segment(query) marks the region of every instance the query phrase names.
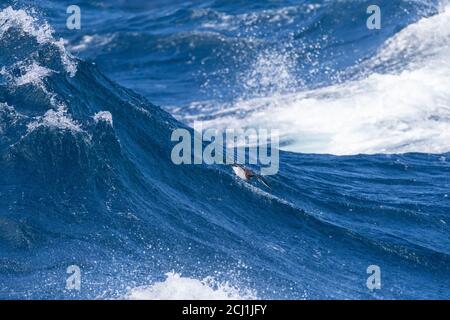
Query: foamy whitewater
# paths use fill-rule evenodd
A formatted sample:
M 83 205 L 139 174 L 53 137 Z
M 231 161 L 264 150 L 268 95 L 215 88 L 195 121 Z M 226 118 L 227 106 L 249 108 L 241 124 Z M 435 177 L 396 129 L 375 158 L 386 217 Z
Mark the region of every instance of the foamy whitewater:
M 158 282 L 148 287 L 143 287 L 131 289 L 129 293 L 124 297 L 125 299 L 140 300 L 245 300 L 256 299 L 255 293 L 251 292 L 250 290 L 246 290 L 242 293 L 240 289 L 231 286 L 227 283 L 215 283 L 214 279 L 210 277 L 200 280 L 190 278 L 182 277 L 178 274 L 174 273 L 167 273 L 165 282 Z
M 199 1 L 183 3 L 177 1 L 105 0 L 81 2 L 82 24 L 80 31 L 66 28 L 68 2 L 44 0 L 5 0 L 0 5 L 0 299 L 450 299 L 450 163 L 450 6 L 448 1 L 419 1 L 381 0 L 382 29 L 367 30 L 366 1 Z M 236 177 L 229 165 L 175 165 L 171 160 L 173 129 L 185 128 L 202 119 L 204 128 L 246 128 L 279 129 L 281 145 L 279 173 L 265 177 L 272 190 Z M 368 266 L 379 265 L 382 277 L 380 290 L 367 288 Z M 66 284 L 76 266 L 81 272 L 80 290 L 74 290 Z
M 375 56 L 362 64 L 362 71 L 373 70 L 382 65 L 388 68 L 388 73 L 372 72 L 357 79 L 317 89 L 287 94 L 274 94 L 270 96 L 238 101 L 215 107 L 216 111 L 211 111 L 211 105 L 206 108 L 207 116 L 203 116 L 201 102 L 194 102 L 192 106 L 200 109 L 196 115 L 186 117 L 178 116 L 192 124 L 201 119 L 206 127 L 215 128 L 253 128 L 257 127 L 279 129 L 284 150 L 299 152 L 334 154 L 338 155 L 418 152 L 441 153 L 450 151 L 450 59 L 450 6 L 446 5 L 434 16 L 420 19 L 385 41 Z M 262 70 L 270 76 L 271 71 Z M 281 77 L 276 77 L 272 81 L 278 81 Z M 281 82 L 286 76 L 287 72 L 281 78 Z

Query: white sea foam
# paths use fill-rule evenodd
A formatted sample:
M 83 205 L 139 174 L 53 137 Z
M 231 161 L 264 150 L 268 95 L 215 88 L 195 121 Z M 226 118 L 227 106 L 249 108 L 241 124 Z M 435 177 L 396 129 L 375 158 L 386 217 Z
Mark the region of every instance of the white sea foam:
M 84 51 L 88 48 L 97 47 L 95 48 L 100 48 L 106 46 L 112 42 L 114 40 L 115 36 L 114 34 L 108 35 L 99 35 L 95 34 L 93 35 L 86 35 L 82 37 L 81 41 L 77 44 L 73 44 L 70 48 L 72 52 L 80 52 Z
M 44 84 L 44 79 L 50 76 L 54 73 L 63 71 L 55 71 L 43 66 L 35 60 L 36 53 L 32 50 L 28 56 L 8 66 L 2 66 L 0 73 L 7 81 L 11 85 L 18 87 L 26 85 L 32 85 L 41 88 L 44 93 L 48 96 L 51 108 L 43 116 L 35 116 L 32 121 L 28 124 L 28 133 L 42 126 L 74 131 L 75 132 L 82 131 L 81 127 L 71 116 L 68 112 L 67 107 L 59 102 L 55 94 L 47 90 Z M 0 11 L 0 40 L 4 37 L 6 33 L 12 29 L 16 30 L 35 39 L 38 45 L 48 45 L 54 47 L 59 54 L 64 71 L 72 77 L 76 74 L 77 68 L 76 60 L 65 50 L 63 39 L 57 40 L 52 36 L 54 32 L 47 22 L 37 19 L 34 13 L 22 9 L 16 10 L 10 6 Z
M 365 63 L 362 67 L 371 70 L 378 66 L 386 66 L 388 71 L 384 73 L 369 73 L 363 78 L 314 90 L 285 94 L 275 93 L 268 97 L 243 100 L 231 104 L 220 106 L 203 103 L 192 104 L 191 108 L 200 108 L 209 112 L 210 120 L 204 121 L 204 127 L 228 128 L 245 127 L 262 127 L 270 129 L 279 129 L 281 141 L 286 143 L 283 149 L 299 152 L 328 153 L 336 154 L 426 152 L 438 153 L 450 151 L 450 6 L 443 6 L 441 13 L 423 19 L 403 29 L 384 44 L 374 58 Z M 194 117 L 183 119 L 189 123 L 198 119 Z
M 19 77 L 15 78 L 14 81 L 17 86 L 21 86 L 29 84 L 34 84 L 32 85 L 43 87 L 43 80 L 47 77 L 51 75 L 54 71 L 47 68 L 41 66 L 35 62 L 34 62 L 29 65 L 23 66 L 23 74 Z
M 112 127 L 113 123 L 113 119 L 111 113 L 107 111 L 101 111 L 97 113 L 96 113 L 93 118 L 97 124 L 99 121 L 104 121 L 111 125 Z
M 61 61 L 64 66 L 65 70 L 70 76 L 75 76 L 77 69 L 77 63 L 65 49 L 63 39 L 56 40 L 53 36 L 54 31 L 48 23 L 42 21 L 38 21 L 33 15 L 22 9 L 16 10 L 10 6 L 0 11 L 0 40 L 8 30 L 12 28 L 16 28 L 22 32 L 35 38 L 38 44 L 50 44 L 54 46 L 59 50 Z
M 7 83 L 12 86 L 17 87 L 28 85 L 32 85 L 41 89 L 45 93 L 49 95 L 44 83 L 44 79 L 50 76 L 54 71 L 48 68 L 44 67 L 40 65 L 35 61 L 29 62 L 24 62 L 20 61 L 7 68 L 4 65 L 0 70 L 0 75 L 3 76 Z
M 225 30 L 229 31 L 249 27 L 256 26 L 259 22 L 264 21 L 268 23 L 277 24 L 281 23 L 288 24 L 292 24 L 299 13 L 304 13 L 308 14 L 322 6 L 319 4 L 300 4 L 300 5 L 284 7 L 282 8 L 262 10 L 246 13 L 237 14 L 233 15 L 207 8 L 195 9 L 192 14 L 192 18 L 208 17 L 208 21 L 202 24 L 202 27 L 206 29 Z
M 257 299 L 256 294 L 253 290 L 241 290 L 227 283 L 217 283 L 214 279 L 210 277 L 200 280 L 192 278 L 184 277 L 176 273 L 166 273 L 166 280 L 162 282 L 158 282 L 146 287 L 140 287 L 131 289 L 124 297 L 124 299 L 137 300 L 242 300 Z
M 74 120 L 71 117 L 66 111 L 64 107 L 61 107 L 56 110 L 51 109 L 46 112 L 42 117 L 36 117 L 34 121 L 28 124 L 28 132 L 31 132 L 40 127 L 46 127 L 72 131 L 73 132 L 81 132 L 82 130 L 80 125 Z

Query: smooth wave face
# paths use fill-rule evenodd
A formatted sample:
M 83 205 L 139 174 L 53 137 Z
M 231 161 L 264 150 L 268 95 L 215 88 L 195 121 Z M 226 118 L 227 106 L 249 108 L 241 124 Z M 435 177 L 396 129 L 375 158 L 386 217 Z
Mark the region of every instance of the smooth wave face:
M 371 32 L 365 27 L 366 3 L 355 1 L 211 1 L 192 3 L 177 1 L 79 1 L 83 14 L 82 30 L 72 31 L 65 28 L 67 3 L 60 1 L 7 1 L 0 6 L 0 299 L 447 299 L 450 293 L 450 239 L 448 91 L 449 8 L 446 3 L 427 1 L 382 1 L 383 29 Z M 196 119 L 212 127 L 277 127 L 281 132 L 280 172 L 267 178 L 272 190 L 238 179 L 227 165 L 175 165 L 171 160 L 173 129 L 186 128 Z M 372 291 L 366 286 L 368 266 L 379 265 L 382 273 L 382 289 Z M 68 266 L 79 266 L 82 276 L 80 291 L 67 288 Z

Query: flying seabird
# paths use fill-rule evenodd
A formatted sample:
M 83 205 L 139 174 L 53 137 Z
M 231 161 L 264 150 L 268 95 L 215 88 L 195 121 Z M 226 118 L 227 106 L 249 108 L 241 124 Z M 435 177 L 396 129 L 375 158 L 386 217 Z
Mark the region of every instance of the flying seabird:
M 252 170 L 247 168 L 242 165 L 235 163 L 231 165 L 234 172 L 238 177 L 246 181 L 248 181 L 254 178 L 258 179 L 260 182 L 270 189 L 272 188 L 269 185 L 262 176 L 257 174 L 253 171 Z

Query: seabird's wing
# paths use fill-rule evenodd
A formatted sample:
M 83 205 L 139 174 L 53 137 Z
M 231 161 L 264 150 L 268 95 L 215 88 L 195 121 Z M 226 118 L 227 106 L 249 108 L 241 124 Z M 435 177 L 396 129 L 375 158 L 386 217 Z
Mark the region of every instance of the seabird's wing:
M 263 177 L 259 175 L 255 175 L 256 178 L 263 184 L 270 189 L 271 189 L 271 188 L 267 182 Z

